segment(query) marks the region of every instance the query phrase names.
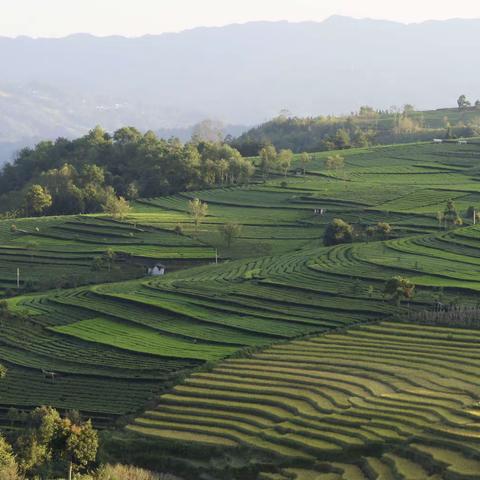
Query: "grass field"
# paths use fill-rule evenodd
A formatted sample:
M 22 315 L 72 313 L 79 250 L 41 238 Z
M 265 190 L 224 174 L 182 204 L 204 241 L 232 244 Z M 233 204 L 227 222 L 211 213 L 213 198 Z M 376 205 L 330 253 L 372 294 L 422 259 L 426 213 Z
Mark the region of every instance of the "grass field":
M 221 188 L 137 201 L 128 217 L 120 222 L 101 216 L 58 217 L 18 220 L 0 223 L 0 289 L 14 291 L 16 268 L 22 269 L 21 282 L 37 283 L 37 292 L 8 298 L 9 311 L 17 315 L 0 325 L 0 361 L 10 369 L 6 380 L 0 383 L 0 422 L 7 423 L 5 413 L 11 405 L 25 410 L 41 404 L 80 409 L 101 425 L 111 425 L 117 417 L 134 416 L 128 429 L 137 441 L 174 441 L 176 449 L 208 448 L 218 463 L 206 466 L 203 459 L 182 454 L 179 463 L 239 473 L 250 467 L 263 478 L 290 479 L 471 479 L 480 459 L 477 446 L 479 332 L 399 323 L 399 319 L 430 308 L 436 303 L 477 306 L 480 287 L 480 228 L 465 216 L 468 207 L 480 208 L 480 143 L 419 144 L 344 151 L 345 169 L 327 172 L 324 162 L 329 153 L 315 154 L 304 175 L 281 175 L 244 187 Z M 326 225 L 337 216 L 353 224 L 359 237 L 354 243 L 324 248 L 322 240 Z M 383 296 L 384 283 L 395 274 L 410 278 L 417 286 L 414 298 L 396 307 Z M 447 231 L 436 218 L 452 198 L 464 225 Z M 197 197 L 209 204 L 208 215 L 196 230 L 188 211 L 188 200 Z M 93 261 L 111 247 L 119 256 L 115 270 L 92 270 Z M 364 228 L 382 221 L 392 224 L 392 232 L 388 239 L 362 237 Z M 191 267 L 167 269 L 165 277 L 143 277 L 150 260 Z M 228 248 L 217 228 L 228 221 L 243 225 L 239 235 Z M 57 289 L 59 279 L 73 279 L 77 288 Z M 58 373 L 54 383 L 42 377 L 42 369 Z M 221 261 L 212 265 L 217 249 Z M 325 215 L 313 215 L 320 208 L 326 209 Z M 182 384 L 178 380 L 193 371 Z

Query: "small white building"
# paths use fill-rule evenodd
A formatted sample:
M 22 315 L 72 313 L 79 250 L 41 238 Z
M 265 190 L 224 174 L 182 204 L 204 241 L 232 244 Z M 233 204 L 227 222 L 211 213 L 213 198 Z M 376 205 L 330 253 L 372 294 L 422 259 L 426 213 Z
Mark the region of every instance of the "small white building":
M 440 139 L 436 138 L 432 140 L 434 141 L 432 142 L 437 143 L 443 143 L 443 139 Z
M 161 276 L 165 274 L 165 271 L 166 269 L 164 265 L 160 263 L 156 264 L 152 267 L 148 268 L 148 275 L 153 276 Z
M 458 144 L 467 144 L 468 143 L 467 140 L 460 140 L 459 139 Z

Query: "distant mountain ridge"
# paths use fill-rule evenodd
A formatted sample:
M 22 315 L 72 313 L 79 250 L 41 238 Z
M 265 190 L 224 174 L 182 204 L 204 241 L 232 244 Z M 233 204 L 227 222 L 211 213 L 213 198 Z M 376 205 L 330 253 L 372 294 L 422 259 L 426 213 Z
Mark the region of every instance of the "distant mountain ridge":
M 216 28 L 199 28 L 182 32 L 131 38 L 114 36 L 101 38 L 81 33 L 58 39 L 0 38 L 0 143 L 28 142 L 34 139 L 81 135 L 98 123 L 111 131 L 125 124 L 155 130 L 185 127 L 205 118 L 216 118 L 228 124 L 253 125 L 277 115 L 280 110 L 287 109 L 295 116 L 348 113 L 367 103 L 379 109 L 410 102 L 420 109 L 436 108 L 453 102 L 463 92 L 474 99 L 480 96 L 480 64 L 475 61 L 480 47 L 480 20 L 455 20 L 407 25 L 388 21 L 360 20 L 337 16 L 320 23 L 256 22 Z

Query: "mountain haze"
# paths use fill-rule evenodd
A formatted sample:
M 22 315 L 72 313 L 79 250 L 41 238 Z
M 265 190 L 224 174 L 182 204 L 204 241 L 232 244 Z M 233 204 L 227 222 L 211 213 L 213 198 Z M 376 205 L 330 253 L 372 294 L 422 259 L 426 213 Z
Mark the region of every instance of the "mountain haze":
M 38 139 L 80 135 L 97 123 L 110 130 L 129 124 L 144 129 L 162 130 L 188 126 L 204 118 L 217 118 L 228 124 L 252 125 L 277 115 L 281 109 L 288 109 L 294 116 L 347 113 L 365 104 L 380 108 L 412 102 L 417 108 L 433 108 L 453 104 L 461 92 L 475 99 L 480 95 L 480 66 L 476 60 L 480 45 L 480 20 L 455 20 L 406 25 L 395 22 L 332 17 L 321 23 L 258 22 L 215 28 L 199 28 L 182 32 L 131 38 L 115 36 L 101 38 L 79 33 L 62 39 L 0 38 L 0 60 L 2 67 L 0 82 L 0 143 L 12 145 L 31 143 Z

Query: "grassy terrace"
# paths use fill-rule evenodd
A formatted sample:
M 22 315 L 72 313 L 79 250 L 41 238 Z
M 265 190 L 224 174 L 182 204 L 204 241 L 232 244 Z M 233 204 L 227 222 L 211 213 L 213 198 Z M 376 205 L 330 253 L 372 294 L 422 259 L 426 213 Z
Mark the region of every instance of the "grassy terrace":
M 23 315 L 0 325 L 0 361 L 9 367 L 9 376 L 0 385 L 0 423 L 10 405 L 28 409 L 39 404 L 81 409 L 102 425 L 126 414 L 139 417 L 130 428 L 160 438 L 174 438 L 182 445 L 200 444 L 237 449 L 251 445 L 261 466 L 274 450 L 288 459 L 301 459 L 301 468 L 295 462 L 276 469 L 274 478 L 335 478 L 380 478 L 411 478 L 400 473 L 414 464 L 433 475 L 437 464 L 454 480 L 463 479 L 455 453 L 476 462 L 475 434 L 467 431 L 472 447 L 464 448 L 461 418 L 476 423 L 475 351 L 463 333 L 451 333 L 458 341 L 422 329 L 378 323 L 399 314 L 430 307 L 434 301 L 476 304 L 480 282 L 480 229 L 465 217 L 463 227 L 447 231 L 437 224 L 436 214 L 452 198 L 462 216 L 469 206 L 480 206 L 479 170 L 480 144 L 421 144 L 343 151 L 346 167 L 341 171 L 325 171 L 323 154 L 316 154 L 305 177 L 292 175 L 245 187 L 221 188 L 139 201 L 123 223 L 99 215 L 16 220 L 17 232 L 10 232 L 12 221 L 0 222 L 0 289 L 13 288 L 17 265 L 33 282 L 77 275 L 79 288 L 56 290 L 48 283 L 48 291 L 9 298 L 10 311 Z M 116 274 L 125 279 L 141 276 L 145 260 L 212 260 L 216 248 L 224 262 L 171 272 L 161 278 L 146 277 L 111 283 L 112 272 L 92 270 L 92 261 L 111 247 L 123 259 Z M 393 226 L 392 238 L 326 248 L 321 243 L 326 224 L 338 216 L 361 228 L 385 220 Z M 397 307 L 383 299 L 384 282 L 395 274 L 409 277 L 418 285 L 414 299 Z M 209 214 L 196 232 L 188 211 L 188 200 L 196 196 L 209 203 Z M 227 249 L 217 227 L 227 221 L 243 224 L 241 235 Z M 179 378 L 196 368 L 196 373 L 162 398 L 159 408 L 153 408 L 160 394 Z M 288 356 L 292 371 L 260 376 Z M 245 347 L 257 352 L 251 360 L 236 359 L 234 354 Z M 199 366 L 227 358 L 211 372 L 198 373 Z M 54 383 L 43 378 L 42 369 L 58 373 Z M 379 352 L 384 356 L 378 368 L 370 365 Z M 327 208 L 325 216 L 314 216 L 314 208 Z M 428 351 L 433 337 L 439 352 Z M 458 467 L 442 465 L 439 455 Z M 177 224 L 182 226 L 183 236 L 173 233 Z M 324 333 L 324 337 L 306 340 L 300 338 Z M 445 357 L 447 352 L 456 357 L 451 365 Z M 386 414 L 372 422 L 373 412 Z M 391 338 L 384 348 L 378 338 Z M 452 399 L 461 390 L 460 405 Z M 250 399 L 259 399 L 254 408 L 249 408 Z M 140 415 L 147 405 L 149 414 Z
M 171 231 L 135 223 L 115 221 L 104 216 L 63 216 L 8 220 L 0 221 L 0 296 L 6 293 L 12 294 L 16 293 L 16 271 L 20 268 L 20 286 L 44 290 L 72 284 L 96 283 L 143 276 L 145 271 L 144 263 L 150 260 L 200 260 L 207 261 L 215 257 L 212 248 L 186 236 L 177 235 Z M 93 261 L 104 254 L 108 249 L 112 249 L 117 254 L 119 267 L 113 270 L 92 270 Z
M 262 478 L 400 479 L 441 478 L 476 479 L 480 470 L 479 414 L 480 332 L 474 331 L 384 322 L 276 345 L 245 359 L 231 359 L 220 363 L 210 371 L 192 375 L 162 398 L 156 408 L 148 410 L 128 426 L 129 430 L 158 439 L 185 441 L 220 447 L 231 459 L 245 448 L 251 449 L 253 458 L 261 458 L 267 464 L 279 465 L 274 476 L 265 474 Z M 211 468 L 212 463 L 205 462 L 204 468 Z

